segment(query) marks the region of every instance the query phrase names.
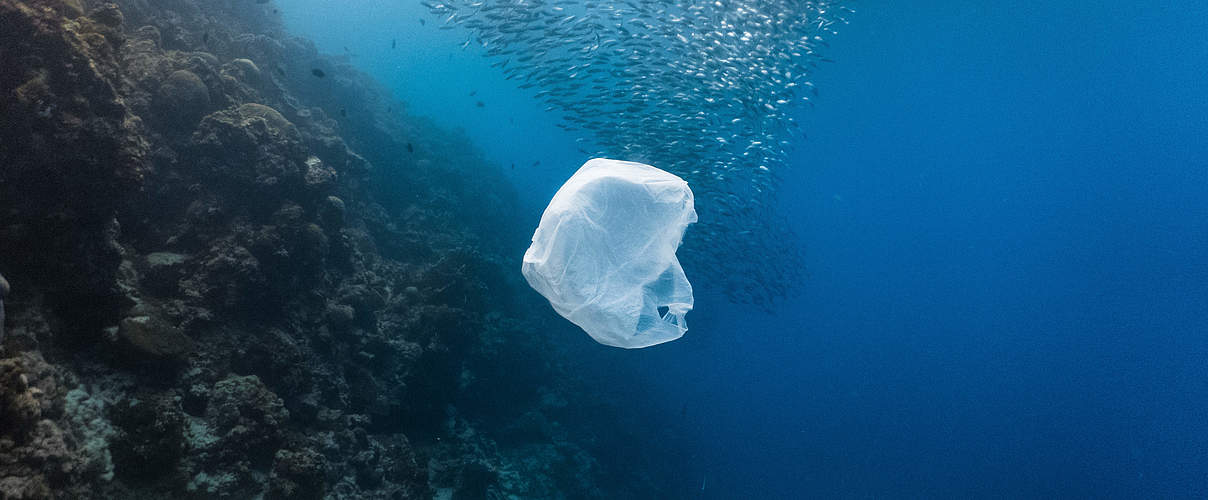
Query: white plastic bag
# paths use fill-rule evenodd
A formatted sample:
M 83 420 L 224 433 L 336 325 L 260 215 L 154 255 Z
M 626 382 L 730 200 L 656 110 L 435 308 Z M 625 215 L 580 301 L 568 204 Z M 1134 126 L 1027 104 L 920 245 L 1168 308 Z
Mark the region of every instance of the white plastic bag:
M 693 291 L 675 255 L 687 225 L 697 221 L 693 195 L 687 183 L 675 175 L 645 164 L 594 158 L 583 165 L 556 193 L 544 213 L 523 259 L 522 272 L 529 284 L 549 300 L 555 311 L 577 325 L 602 344 L 626 348 L 641 348 L 677 339 L 687 330 L 684 315 L 693 308 Z

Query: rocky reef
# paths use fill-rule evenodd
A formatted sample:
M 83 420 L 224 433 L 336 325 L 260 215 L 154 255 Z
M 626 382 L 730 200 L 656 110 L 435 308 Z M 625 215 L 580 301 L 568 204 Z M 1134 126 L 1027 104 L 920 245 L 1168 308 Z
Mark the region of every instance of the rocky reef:
M 517 202 L 497 168 L 477 155 L 469 141 L 416 117 L 346 61 L 319 54 L 310 42 L 284 34 L 273 5 L 247 0 L 0 1 L 0 273 L 10 282 L 0 357 L 0 496 L 7 498 L 585 498 L 660 497 L 658 488 L 642 475 L 602 465 L 593 454 L 607 411 L 584 395 L 552 350 L 544 322 L 550 316 L 515 278 L 516 259 L 527 235 L 510 217 Z M 567 423 L 566 415 L 592 405 L 600 426 Z

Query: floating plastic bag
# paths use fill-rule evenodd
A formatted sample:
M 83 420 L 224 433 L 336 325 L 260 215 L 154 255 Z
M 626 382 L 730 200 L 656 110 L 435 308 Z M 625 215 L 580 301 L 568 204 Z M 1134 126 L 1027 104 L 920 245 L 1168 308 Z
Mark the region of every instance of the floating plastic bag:
M 693 308 L 693 291 L 675 255 L 687 225 L 697 221 L 693 195 L 687 183 L 675 175 L 645 164 L 605 159 L 588 160 L 557 192 L 545 211 L 523 259 L 522 272 L 529 284 L 549 300 L 555 311 L 577 325 L 602 344 L 626 348 L 641 348 L 677 339 L 687 330 L 684 315 Z

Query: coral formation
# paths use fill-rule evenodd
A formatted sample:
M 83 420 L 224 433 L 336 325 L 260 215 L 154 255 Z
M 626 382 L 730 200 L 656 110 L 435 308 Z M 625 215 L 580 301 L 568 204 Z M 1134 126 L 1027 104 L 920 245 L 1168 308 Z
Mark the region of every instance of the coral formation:
M 517 204 L 498 168 L 478 157 L 468 140 L 406 114 L 381 88 L 340 59 L 321 55 L 310 42 L 284 34 L 271 5 L 256 2 L 0 0 L 0 235 L 0 270 L 21 288 L 3 299 L 8 313 L 0 371 L 0 495 L 6 498 L 425 498 L 440 494 L 458 498 L 582 498 L 657 495 L 658 489 L 637 476 L 614 482 L 591 454 L 593 431 L 552 424 L 559 409 L 546 403 L 579 397 L 535 319 L 549 317 L 544 307 L 532 307 L 510 265 L 527 239 L 508 218 Z M 308 73 L 316 66 L 332 77 L 320 81 Z

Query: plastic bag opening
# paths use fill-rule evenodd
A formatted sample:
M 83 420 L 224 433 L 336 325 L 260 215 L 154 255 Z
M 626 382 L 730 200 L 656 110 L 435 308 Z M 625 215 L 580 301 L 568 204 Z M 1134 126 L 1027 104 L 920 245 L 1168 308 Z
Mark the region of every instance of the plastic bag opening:
M 556 193 L 544 213 L 523 260 L 522 272 L 531 286 L 548 299 L 556 312 L 577 325 L 599 343 L 624 348 L 642 348 L 680 338 L 687 330 L 685 315 L 694 307 L 692 289 L 675 255 L 687 226 L 697 221 L 693 195 L 686 182 L 677 176 L 645 164 L 594 158 L 583 165 Z

